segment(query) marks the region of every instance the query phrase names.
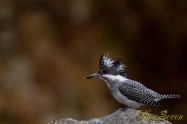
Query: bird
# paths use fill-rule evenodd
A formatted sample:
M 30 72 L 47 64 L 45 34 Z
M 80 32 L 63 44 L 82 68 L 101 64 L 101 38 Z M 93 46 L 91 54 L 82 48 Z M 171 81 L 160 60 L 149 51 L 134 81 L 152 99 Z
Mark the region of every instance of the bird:
M 160 107 L 159 101 L 163 99 L 178 98 L 180 97 L 180 95 L 174 94 L 160 94 L 148 88 L 141 83 L 137 81 L 133 80 L 127 78 L 126 74 L 125 69 L 126 66 L 122 63 L 120 59 L 112 60 L 108 55 L 102 54 L 100 58 L 99 65 L 99 71 L 95 73 L 85 77 L 85 79 L 89 79 L 96 78 L 100 79 L 104 81 L 113 97 L 120 103 L 130 108 L 137 109 L 145 105 Z

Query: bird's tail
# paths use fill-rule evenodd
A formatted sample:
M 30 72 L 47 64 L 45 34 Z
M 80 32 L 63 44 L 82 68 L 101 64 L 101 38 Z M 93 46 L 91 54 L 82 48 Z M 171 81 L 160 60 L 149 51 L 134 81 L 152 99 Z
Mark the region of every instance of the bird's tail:
M 161 99 L 167 99 L 176 98 L 180 98 L 180 95 L 174 94 L 163 94 L 165 95 L 161 95 L 160 98 Z

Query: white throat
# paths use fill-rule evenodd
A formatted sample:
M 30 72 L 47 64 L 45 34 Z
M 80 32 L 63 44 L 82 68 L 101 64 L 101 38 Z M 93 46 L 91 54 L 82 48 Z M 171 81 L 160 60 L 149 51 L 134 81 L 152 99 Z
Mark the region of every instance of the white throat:
M 120 75 L 113 75 L 107 74 L 102 76 L 113 81 L 115 80 L 120 81 L 124 81 L 129 80 L 125 77 Z

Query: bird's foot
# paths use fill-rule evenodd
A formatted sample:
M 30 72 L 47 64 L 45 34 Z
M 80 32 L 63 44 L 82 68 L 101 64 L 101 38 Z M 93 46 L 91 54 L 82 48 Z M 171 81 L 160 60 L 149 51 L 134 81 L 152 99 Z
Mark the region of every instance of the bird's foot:
M 123 112 L 127 110 L 129 107 L 122 107 L 124 108 L 119 108 L 119 111 Z

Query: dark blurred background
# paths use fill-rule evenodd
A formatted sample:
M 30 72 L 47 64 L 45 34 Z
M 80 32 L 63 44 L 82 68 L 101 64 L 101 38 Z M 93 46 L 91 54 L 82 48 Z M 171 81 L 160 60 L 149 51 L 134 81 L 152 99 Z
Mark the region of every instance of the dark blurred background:
M 187 0 L 144 0 L 140 1 L 132 0 L 104 0 L 100 1 L 90 0 L 0 0 L 0 124 L 45 124 L 51 120 L 69 117 L 81 120 L 87 120 L 91 118 L 104 116 L 113 112 L 123 106 L 114 100 L 104 83 L 99 80 L 84 80 L 83 77 L 98 71 L 98 66 L 99 58 L 102 53 L 109 53 L 110 57 L 115 58 L 121 58 L 127 67 L 126 70 L 128 78 L 136 80 L 141 82 L 148 87 L 160 93 L 176 93 L 181 95 L 181 99 L 163 101 L 163 108 L 153 108 L 152 113 L 159 113 L 167 108 L 169 114 L 183 114 L 185 119 L 187 115 L 187 26 Z M 181 121 L 174 121 L 174 123 L 185 123 L 185 120 Z M 145 110 L 151 108 L 145 106 Z

